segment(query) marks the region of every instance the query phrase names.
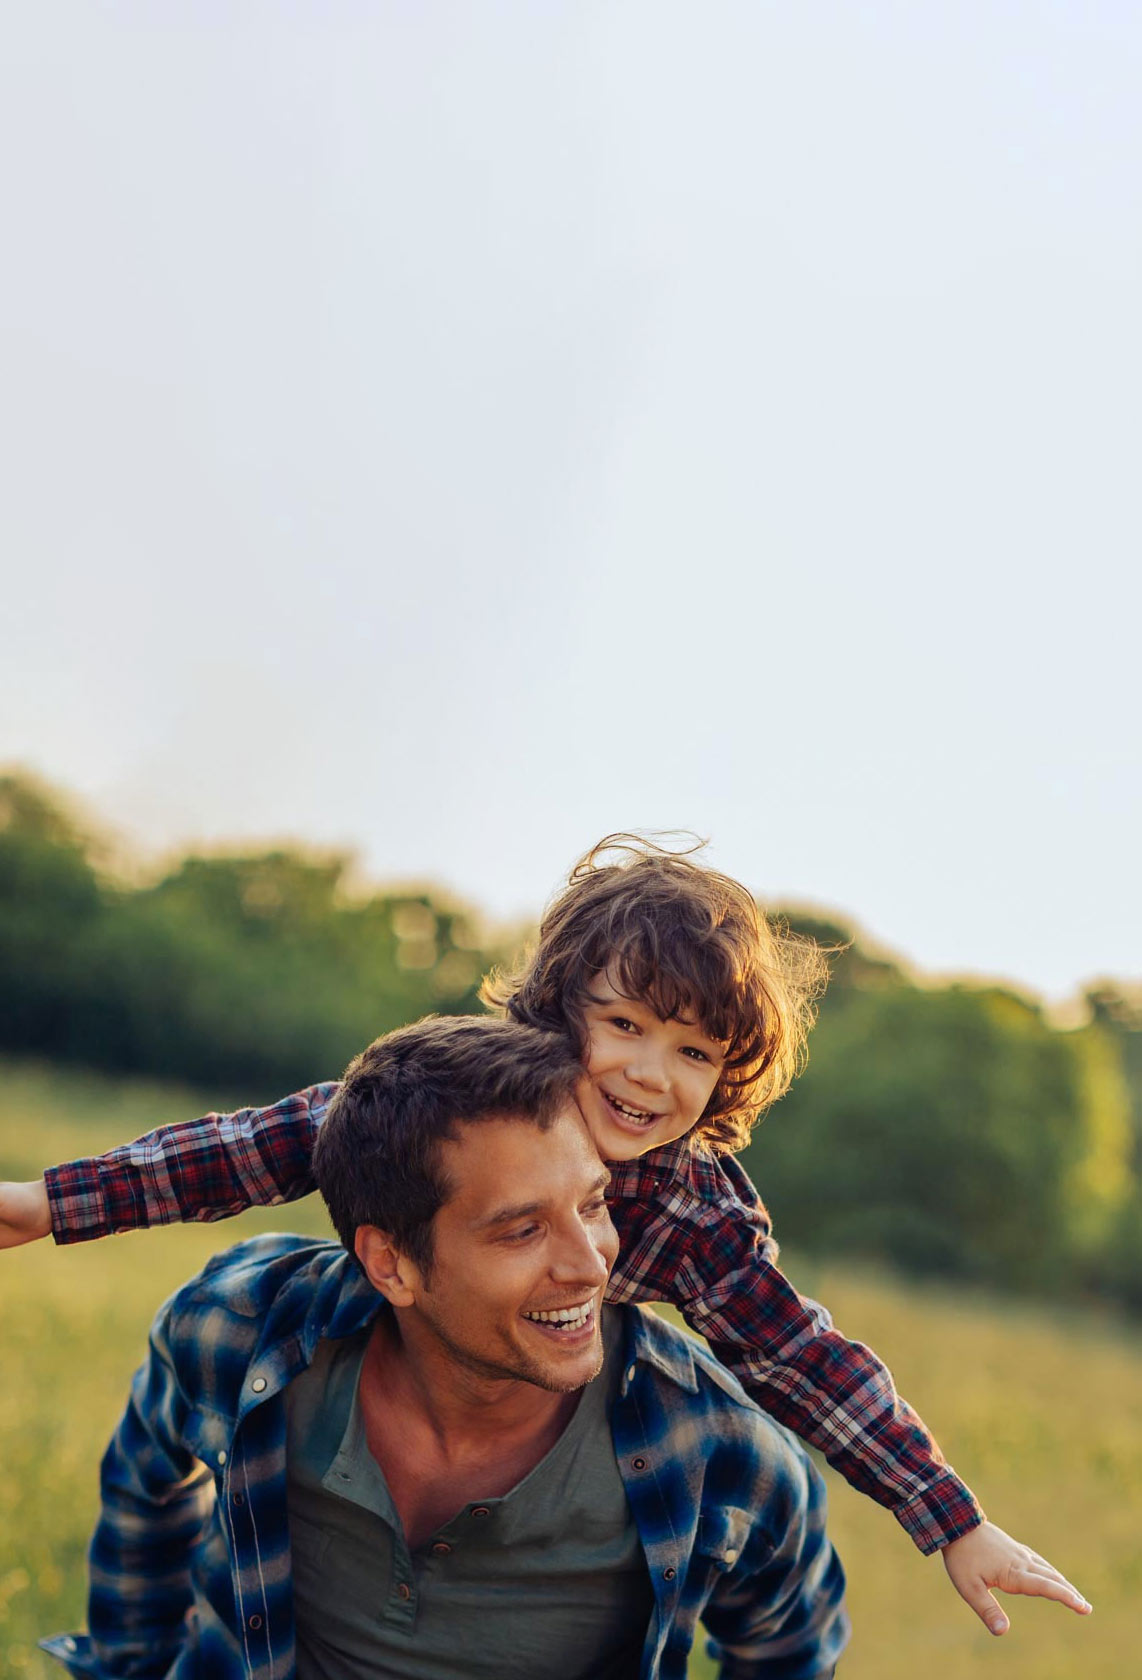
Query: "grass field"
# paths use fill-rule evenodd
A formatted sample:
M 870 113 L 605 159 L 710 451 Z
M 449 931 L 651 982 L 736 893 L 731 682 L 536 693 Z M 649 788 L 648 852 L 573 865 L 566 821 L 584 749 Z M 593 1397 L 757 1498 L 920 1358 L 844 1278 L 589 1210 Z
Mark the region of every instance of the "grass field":
M 993 1518 L 1056 1562 L 1095 1604 L 1095 1616 L 1083 1621 L 1047 1604 L 1009 1599 L 1012 1631 L 993 1641 L 951 1591 L 938 1560 L 923 1560 L 889 1517 L 830 1474 L 831 1526 L 850 1576 L 854 1643 L 841 1668 L 847 1680 L 951 1680 L 986 1674 L 1014 1680 L 1117 1680 L 1137 1667 L 1142 1590 L 1142 1336 L 1121 1329 L 980 1298 L 966 1300 L 840 1265 L 813 1267 L 790 1264 L 798 1285 L 827 1302 L 847 1332 L 871 1343 L 892 1365 L 901 1388 L 937 1431 L 950 1459 L 980 1494 Z M 154 1309 L 216 1249 L 262 1228 L 325 1230 L 321 1207 L 312 1199 L 293 1208 L 208 1227 L 183 1227 L 58 1250 L 46 1243 L 0 1255 L 0 1680 L 22 1680 L 61 1672 L 35 1649 L 39 1635 L 82 1625 L 85 1544 L 95 1515 L 97 1460 L 117 1418 Z M 196 1097 L 176 1090 L 85 1079 L 10 1064 L 0 1067 L 0 1177 L 31 1177 L 50 1161 L 93 1151 L 154 1124 L 199 1111 Z M 693 1680 L 710 1672 L 698 1657 Z

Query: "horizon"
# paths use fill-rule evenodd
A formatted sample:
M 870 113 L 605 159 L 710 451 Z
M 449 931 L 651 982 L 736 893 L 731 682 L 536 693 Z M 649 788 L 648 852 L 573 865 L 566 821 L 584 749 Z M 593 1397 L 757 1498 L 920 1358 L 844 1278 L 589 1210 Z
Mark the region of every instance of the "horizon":
M 424 875 L 378 876 L 367 870 L 359 847 L 318 844 L 288 833 L 235 837 L 217 836 L 206 842 L 186 837 L 151 847 L 108 819 L 93 803 L 58 786 L 27 765 L 0 764 L 0 775 L 28 779 L 67 814 L 110 862 L 99 871 L 137 886 L 161 879 L 187 857 L 251 858 L 285 852 L 311 858 L 344 860 L 349 899 L 433 895 L 440 904 L 453 904 L 472 915 L 485 944 L 525 935 L 537 925 L 546 900 L 502 915 L 446 879 Z M 1082 1025 L 1089 1015 L 1084 993 L 1105 982 L 1142 1002 L 1142 977 L 1100 969 L 1079 978 L 1069 993 L 1050 997 L 1023 977 L 971 967 L 944 970 L 928 967 L 909 952 L 880 937 L 854 910 L 825 900 L 762 896 L 751 883 L 745 882 L 761 908 L 770 915 L 808 918 L 837 924 L 867 957 L 892 963 L 911 984 L 926 989 L 957 986 L 1008 991 L 1039 1008 L 1053 1025 L 1063 1028 Z M 556 882 L 548 898 L 563 884 Z

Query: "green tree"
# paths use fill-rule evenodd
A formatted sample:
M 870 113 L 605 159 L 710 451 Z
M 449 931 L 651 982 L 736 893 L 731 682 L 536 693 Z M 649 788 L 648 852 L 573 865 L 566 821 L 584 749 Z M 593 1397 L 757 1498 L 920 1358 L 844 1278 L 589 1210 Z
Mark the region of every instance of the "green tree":
M 370 1038 L 429 1011 L 462 1012 L 479 1008 L 476 988 L 492 953 L 482 949 L 472 913 L 428 893 L 355 893 L 348 856 L 281 849 L 254 855 L 185 857 L 165 878 L 147 886 L 124 883 L 94 865 L 97 844 L 72 821 L 57 800 L 34 784 L 12 777 L 0 789 L 0 1040 L 5 1046 L 108 1068 L 184 1078 L 265 1093 L 335 1075 Z
M 88 940 L 101 919 L 102 903 L 98 880 L 88 856 L 90 841 L 59 801 L 35 779 L 25 776 L 0 776 L 0 1035 L 7 1048 L 31 1048 L 49 1055 L 66 1055 L 77 980 L 76 947 Z
M 1080 1202 L 1105 1193 L 1113 1150 L 1090 1106 L 1073 1040 L 1051 1028 L 1032 1004 L 1002 990 L 928 989 L 899 985 L 852 993 L 824 1013 L 814 1033 L 808 1069 L 754 1137 L 745 1165 L 777 1212 L 779 1233 L 802 1247 L 863 1253 L 916 1271 L 942 1272 L 1030 1288 L 1057 1280 L 1068 1265 Z M 1083 1180 L 1083 1166 L 1095 1154 L 1104 1166 Z M 1118 1128 L 1119 1170 L 1125 1143 Z

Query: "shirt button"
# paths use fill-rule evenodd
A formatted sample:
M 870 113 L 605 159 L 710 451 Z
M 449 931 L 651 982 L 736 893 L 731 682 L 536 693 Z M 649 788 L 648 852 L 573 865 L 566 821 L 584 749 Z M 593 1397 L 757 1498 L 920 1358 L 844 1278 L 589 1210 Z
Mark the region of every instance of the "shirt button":
M 267 1380 L 263 1377 L 256 1377 L 251 1383 L 252 1390 L 256 1393 L 261 1393 L 267 1388 Z
M 438 1556 L 445 1556 L 450 1554 L 453 1549 L 451 1545 L 442 1541 L 440 1541 L 433 1544 L 432 1549 L 433 1553 Z
M 731 1565 L 735 1563 L 739 1554 L 736 1549 L 731 1548 L 726 1550 L 724 1555 L 726 1563 Z
M 642 1457 L 634 1457 L 631 1462 L 633 1469 L 640 1472 L 646 1468 L 646 1459 Z
M 634 1380 L 636 1373 L 636 1366 L 633 1364 L 627 1368 L 626 1379 L 628 1383 L 632 1382 Z
M 401 1582 L 397 1588 L 397 1595 L 402 1601 L 406 1602 L 410 1600 L 411 1596 L 411 1589 L 407 1583 Z
M 476 1518 L 485 1518 L 490 1515 L 490 1511 L 488 1507 L 480 1505 L 471 1508 L 471 1515 Z
M 241 1492 L 236 1492 L 233 1496 L 232 1502 L 235 1507 L 240 1507 L 245 1505 L 245 1495 Z
M 668 1567 L 663 1571 L 664 1579 L 670 1581 L 675 1580 L 677 1571 L 674 1567 Z
M 255 1631 L 259 1630 L 263 1624 L 263 1619 L 259 1614 L 253 1614 L 248 1621 L 248 1628 Z
M 228 1457 L 227 1452 L 223 1449 L 218 1452 L 217 1457 L 217 1461 L 219 1465 L 225 1465 Z

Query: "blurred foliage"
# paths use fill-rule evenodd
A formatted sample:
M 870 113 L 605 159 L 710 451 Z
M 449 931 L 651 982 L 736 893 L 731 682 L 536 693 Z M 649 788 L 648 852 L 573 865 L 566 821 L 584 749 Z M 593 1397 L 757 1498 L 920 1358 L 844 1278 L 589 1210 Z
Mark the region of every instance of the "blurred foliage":
M 999 987 L 919 984 L 901 963 L 864 945 L 836 921 L 790 913 L 784 919 L 831 951 L 832 978 L 812 1038 L 808 1068 L 754 1136 L 744 1162 L 778 1216 L 779 1234 L 804 1252 L 857 1254 L 909 1270 L 1079 1298 L 1102 1295 L 1142 1312 L 1142 991 L 1104 979 L 1085 993 L 1086 1025 L 1062 1031 L 1030 1000 Z M 505 953 L 481 936 L 476 916 L 431 892 L 354 892 L 348 856 L 282 849 L 255 855 L 187 855 L 157 882 L 129 882 L 109 870 L 110 848 L 70 816 L 62 799 L 25 777 L 0 778 L 0 1048 L 96 1068 L 195 1081 L 257 1101 L 335 1074 L 372 1037 L 425 1013 L 475 1011 L 480 975 Z
M 1127 991 L 1107 981 L 1086 998 L 1089 1020 L 1083 1027 L 1060 1031 L 1031 1000 L 995 986 L 918 985 L 900 964 L 867 951 L 839 924 L 793 914 L 789 925 L 833 949 L 832 975 L 812 1037 L 808 1069 L 755 1133 L 743 1162 L 777 1212 L 781 1237 L 809 1252 L 858 1254 L 921 1274 L 950 1276 L 1021 1291 L 1108 1296 L 1142 1311 L 1142 1016 Z
M 353 895 L 348 856 L 279 850 L 257 855 L 189 856 L 154 884 L 127 885 L 99 869 L 97 848 L 52 797 L 26 778 L 0 778 L 0 1046 L 94 1067 L 241 1086 L 249 1093 L 270 1092 L 335 1076 L 364 1044 L 387 1030 L 429 1012 L 459 1013 L 476 1011 L 478 981 L 496 953 L 481 946 L 473 915 L 431 893 Z

